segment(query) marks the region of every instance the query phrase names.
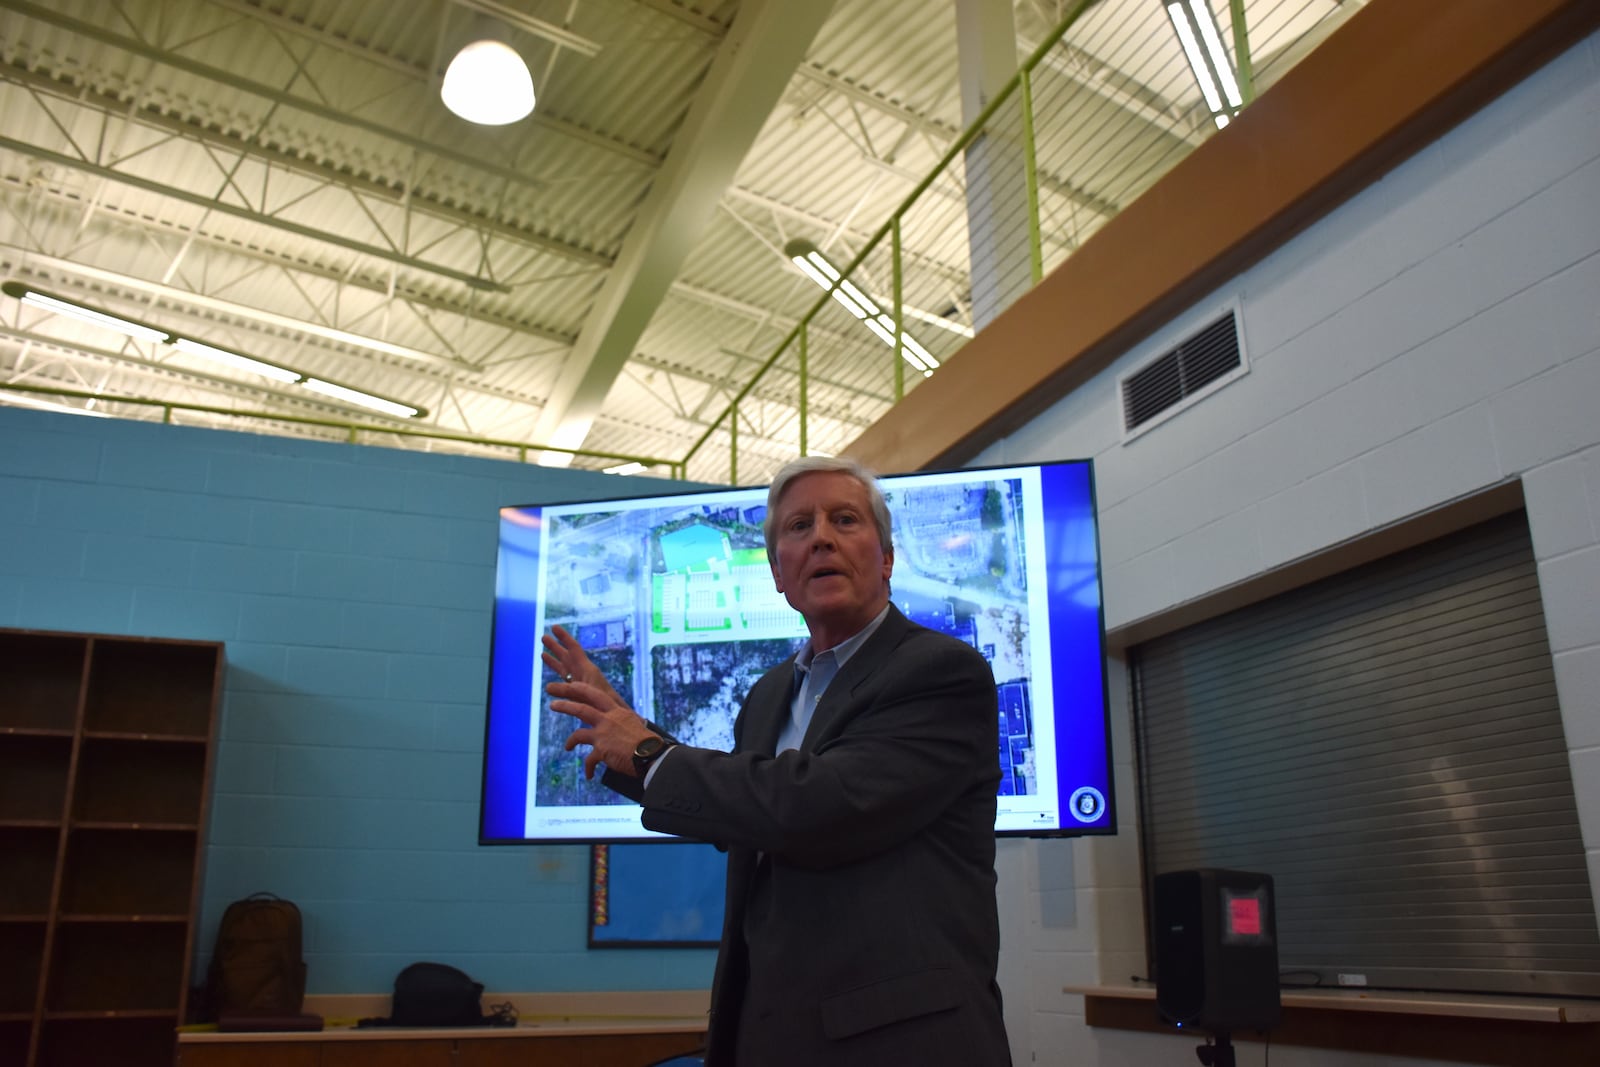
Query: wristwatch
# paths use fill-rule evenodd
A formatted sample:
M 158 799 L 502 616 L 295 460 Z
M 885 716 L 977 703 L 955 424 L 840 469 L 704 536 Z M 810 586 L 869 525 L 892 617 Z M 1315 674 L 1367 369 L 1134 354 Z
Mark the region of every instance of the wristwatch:
M 676 742 L 671 742 L 656 734 L 652 734 L 637 744 L 632 755 L 632 759 L 636 775 L 642 779 L 652 764 Z

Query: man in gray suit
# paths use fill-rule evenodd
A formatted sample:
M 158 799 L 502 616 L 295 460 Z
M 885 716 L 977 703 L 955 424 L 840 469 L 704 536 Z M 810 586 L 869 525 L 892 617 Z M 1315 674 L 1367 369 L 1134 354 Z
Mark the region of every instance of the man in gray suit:
M 571 635 L 557 627 L 544 640 L 544 662 L 566 681 L 551 684 L 552 708 L 582 721 L 566 746 L 590 745 L 586 773 L 604 763 L 607 786 L 642 803 L 646 828 L 714 843 L 728 852 L 727 907 L 712 996 L 707 1064 L 716 1067 L 886 1067 L 1005 1067 L 1010 1061 L 996 977 L 998 942 L 993 833 L 998 780 L 996 689 L 988 663 L 968 644 L 909 622 L 889 601 L 893 554 L 887 505 L 872 476 L 850 460 L 798 459 L 779 472 L 769 492 L 764 536 L 776 586 L 805 619 L 811 638 L 796 656 L 762 676 L 743 702 L 732 753 L 677 744 L 627 708 Z

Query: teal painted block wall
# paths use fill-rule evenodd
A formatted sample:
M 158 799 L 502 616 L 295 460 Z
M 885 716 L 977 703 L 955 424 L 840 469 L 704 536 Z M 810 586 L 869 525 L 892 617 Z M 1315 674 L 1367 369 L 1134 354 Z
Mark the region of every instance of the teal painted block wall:
M 478 847 L 476 835 L 498 507 L 506 504 L 602 499 L 638 492 L 642 481 L 502 462 L 0 408 L 0 626 L 222 641 L 228 662 L 206 851 L 198 962 L 203 969 L 221 912 L 230 900 L 263 889 L 290 898 L 303 908 L 310 993 L 385 993 L 402 966 L 424 959 L 453 963 L 496 992 L 708 988 L 714 959 L 710 950 L 589 950 L 586 946 L 588 849 L 581 846 Z

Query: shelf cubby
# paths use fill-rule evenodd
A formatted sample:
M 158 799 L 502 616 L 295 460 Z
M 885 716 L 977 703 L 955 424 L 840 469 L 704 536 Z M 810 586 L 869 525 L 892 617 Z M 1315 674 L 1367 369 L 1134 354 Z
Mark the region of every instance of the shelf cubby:
M 121 917 L 150 916 L 184 916 L 188 913 L 197 857 L 198 835 L 193 831 L 90 829 L 74 829 L 68 839 L 59 910 L 65 916 Z
M 0 920 L 9 917 L 35 917 L 42 920 L 50 910 L 52 885 L 54 880 L 60 833 L 55 826 L 32 827 L 0 825 Z
M 84 723 L 86 732 L 192 738 L 203 742 L 210 734 L 213 683 L 218 666 L 215 647 L 201 644 L 96 638 L 89 673 Z
M 89 736 L 83 739 L 71 816 L 74 823 L 194 825 L 205 783 L 206 746 L 200 742 Z
M 23 1021 L 31 1016 L 36 1006 L 37 985 L 41 969 L 45 930 L 45 922 L 0 922 L 0 960 L 7 961 L 0 969 L 0 1020 Z M 0 1063 L 16 1062 L 0 1057 Z
M 75 728 L 84 674 L 87 643 L 81 636 L 19 631 L 0 631 L 0 676 L 6 679 L 6 695 L 0 698 L 0 728 L 57 731 L 70 735 Z
M 63 815 L 72 747 L 71 733 L 55 736 L 3 731 L 0 735 L 0 825 L 19 822 L 59 823 Z
M 178 1013 L 184 970 L 185 932 L 183 923 L 103 922 L 69 922 L 58 925 L 52 952 L 46 1014 L 148 1011 Z

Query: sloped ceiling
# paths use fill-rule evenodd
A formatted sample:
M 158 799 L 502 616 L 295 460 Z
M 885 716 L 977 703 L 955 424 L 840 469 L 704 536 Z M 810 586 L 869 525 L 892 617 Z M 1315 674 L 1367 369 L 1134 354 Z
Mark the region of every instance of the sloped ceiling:
M 533 446 L 553 445 L 613 454 L 576 456 L 578 466 L 609 467 L 622 455 L 679 460 L 820 295 L 781 253 L 786 240 L 802 236 L 847 261 L 938 160 L 963 129 L 954 0 L 349 0 L 0 0 L 0 278 L 214 345 L 426 409 L 419 419 L 391 418 L 185 353 L 0 298 L 0 383 L 96 393 L 97 399 L 0 390 L 0 401 L 341 440 L 345 421 Z M 1214 132 L 1157 0 L 1102 0 L 1085 30 L 1048 54 L 1049 71 L 1148 126 L 1165 159 Z M 540 98 L 532 117 L 503 128 L 472 127 L 438 102 L 439 78 L 453 51 L 489 25 L 528 59 Z M 741 437 L 741 481 L 756 480 L 799 447 L 793 392 L 775 381 L 753 395 L 772 410 Z M 819 375 L 810 403 L 842 442 L 867 427 L 890 400 L 843 369 Z M 1081 170 L 1064 160 L 1043 177 L 1077 211 L 1109 213 L 1139 191 L 1125 171 Z M 939 307 L 927 308 L 958 346 L 973 326 L 965 253 L 907 264 L 938 278 Z M 1009 10 L 1023 56 L 1066 15 L 1066 3 L 1019 0 Z M 1326 22 L 1342 7 L 1333 0 L 1252 1 L 1266 19 Z M 519 456 L 519 450 L 368 433 L 369 443 Z M 133 397 L 182 405 L 170 413 L 117 400 Z

